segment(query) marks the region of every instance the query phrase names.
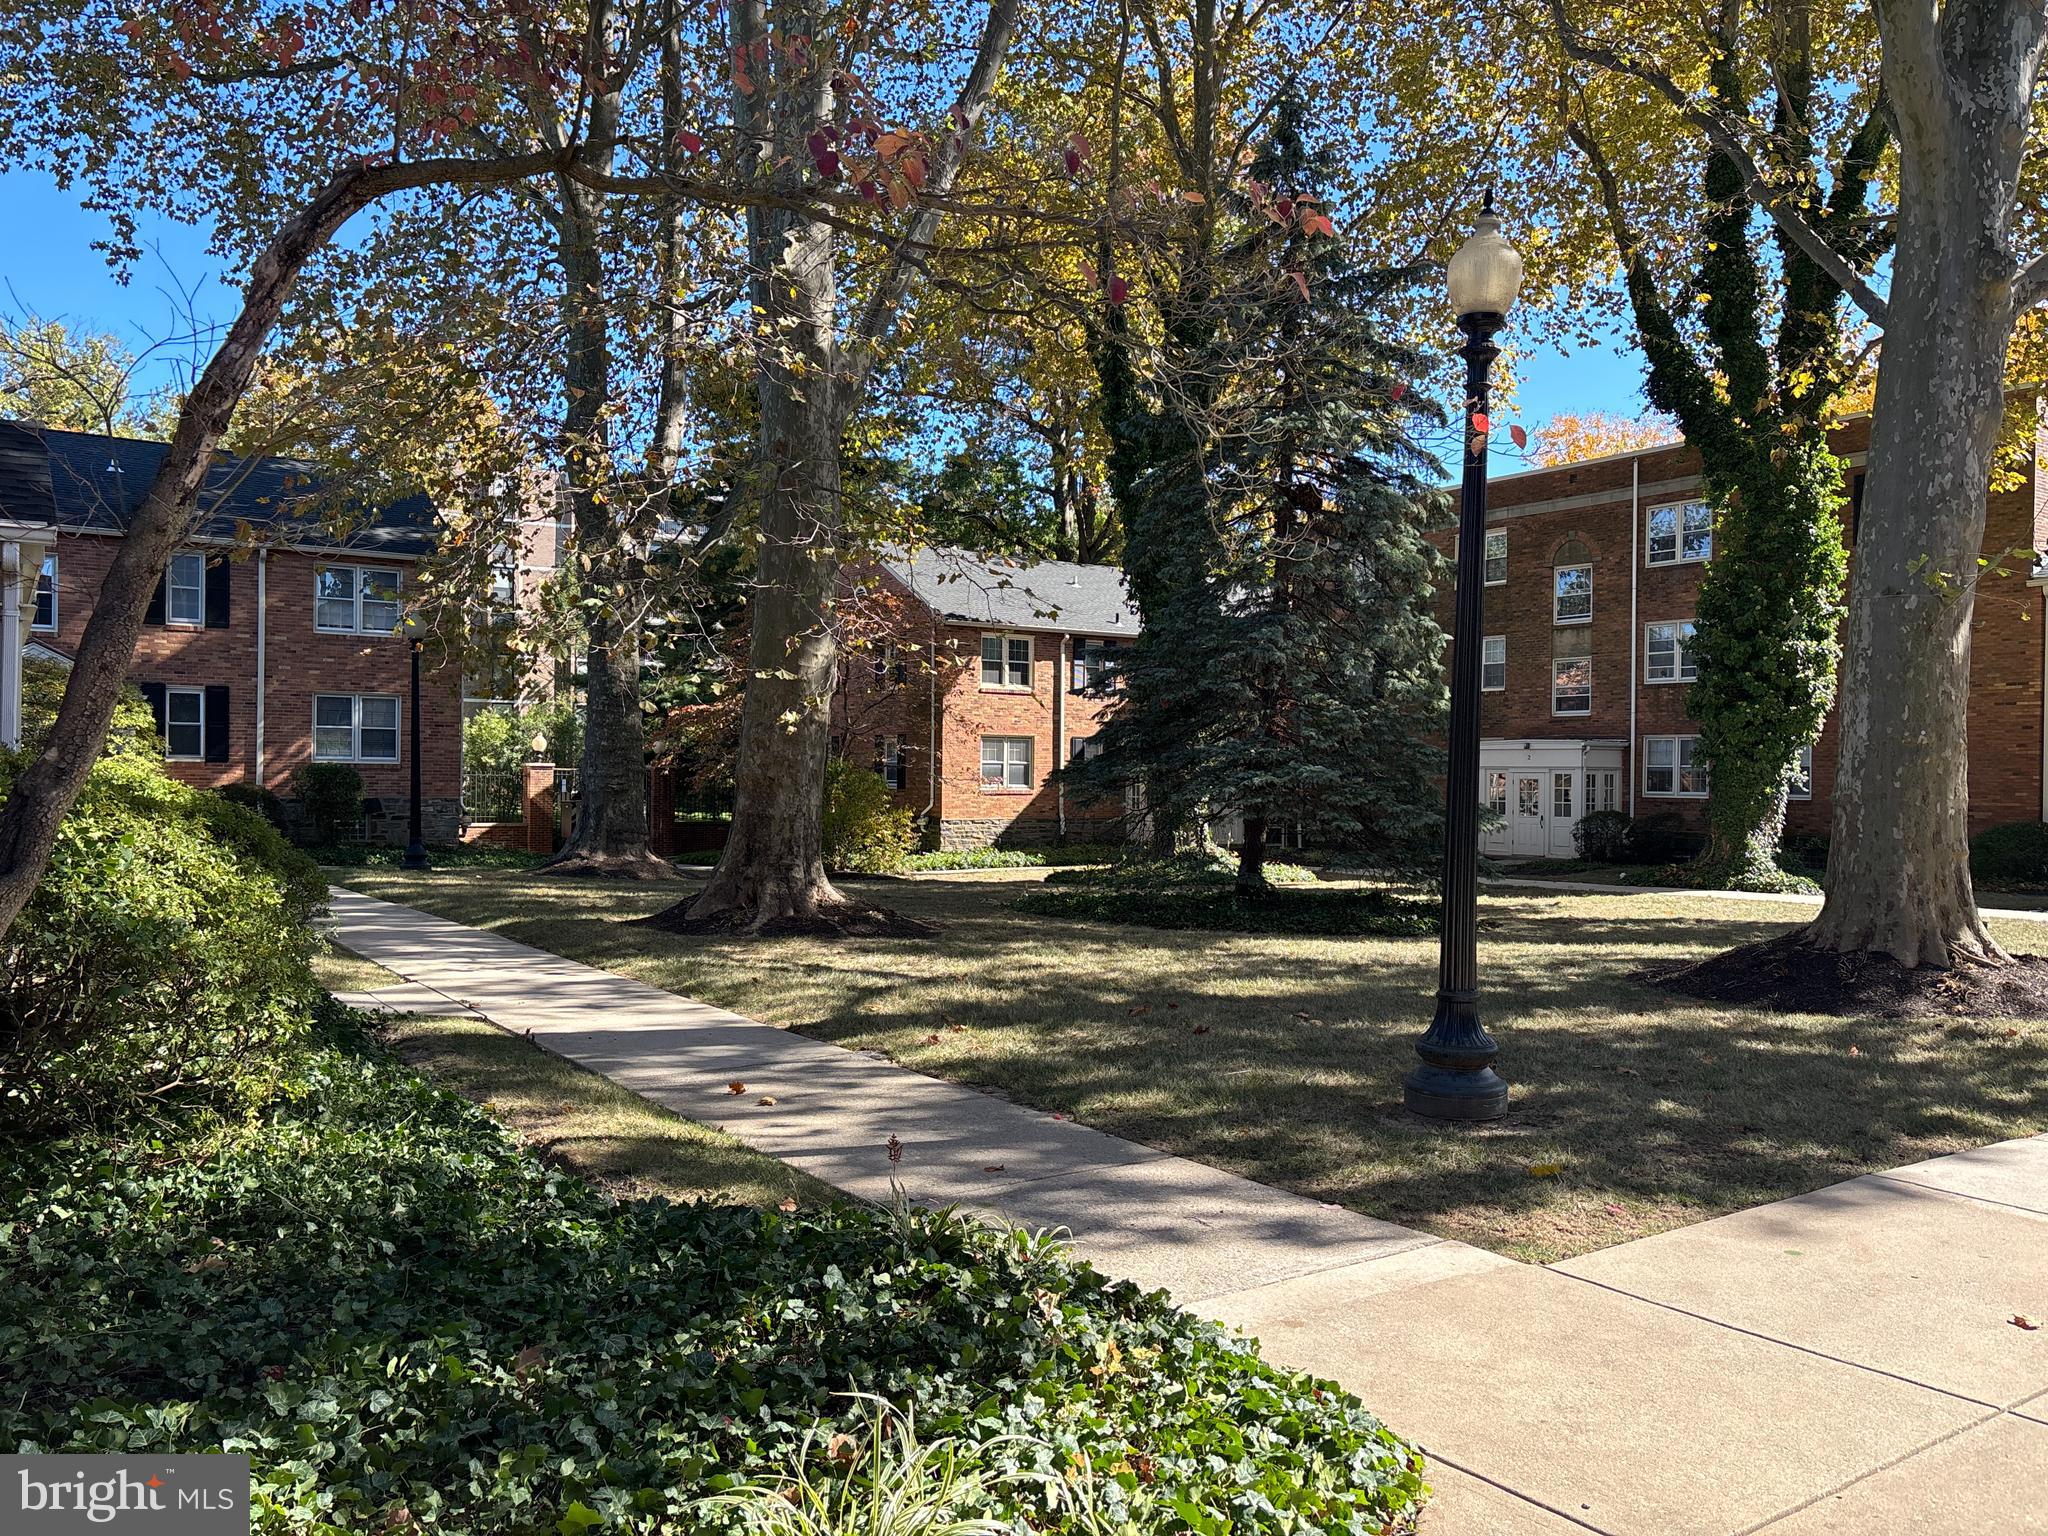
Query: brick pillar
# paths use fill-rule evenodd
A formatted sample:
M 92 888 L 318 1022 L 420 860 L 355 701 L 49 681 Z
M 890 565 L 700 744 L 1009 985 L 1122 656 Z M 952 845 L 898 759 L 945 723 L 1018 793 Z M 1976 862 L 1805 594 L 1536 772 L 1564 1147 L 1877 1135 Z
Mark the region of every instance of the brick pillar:
M 650 767 L 648 796 L 649 850 L 662 857 L 669 857 L 677 852 L 675 813 L 675 774 L 673 764 L 659 761 Z
M 549 762 L 529 762 L 522 769 L 522 790 L 527 852 L 552 855 L 557 849 L 555 803 L 555 765 Z

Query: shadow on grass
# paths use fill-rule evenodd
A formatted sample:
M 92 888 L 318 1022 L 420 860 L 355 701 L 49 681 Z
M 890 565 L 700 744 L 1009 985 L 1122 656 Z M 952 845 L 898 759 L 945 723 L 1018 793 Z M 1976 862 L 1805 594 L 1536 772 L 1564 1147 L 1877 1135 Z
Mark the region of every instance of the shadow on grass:
M 1643 965 L 1784 933 L 1804 914 L 1669 896 L 1490 896 L 1481 903 L 1483 1008 L 1514 1092 L 1510 1117 L 1493 1127 L 1444 1128 L 1406 1115 L 1399 1092 L 1436 986 L 1434 941 L 1177 933 L 1018 915 L 1002 890 L 905 882 L 893 900 L 945 925 L 928 943 L 680 940 L 619 921 L 648 910 L 648 892 L 596 888 L 575 908 L 513 882 L 474 878 L 426 887 L 364 881 L 365 887 L 584 961 L 849 1046 L 886 1050 L 907 1065 L 1324 1200 L 1531 1258 L 1555 1258 L 1893 1165 L 2048 1128 L 2048 1030 L 2037 1024 L 1829 1019 L 1686 1002 L 1626 979 Z

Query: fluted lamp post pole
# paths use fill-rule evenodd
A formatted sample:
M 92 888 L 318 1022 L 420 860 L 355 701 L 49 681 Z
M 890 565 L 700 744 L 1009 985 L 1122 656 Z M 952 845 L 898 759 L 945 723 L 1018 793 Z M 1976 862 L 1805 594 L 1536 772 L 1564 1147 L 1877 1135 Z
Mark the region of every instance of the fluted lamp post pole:
M 1404 1104 L 1417 1115 L 1440 1120 L 1484 1122 L 1507 1114 L 1509 1087 L 1493 1068 L 1499 1049 L 1479 1018 L 1476 943 L 1480 722 L 1489 377 L 1498 350 L 1493 342 L 1517 296 L 1523 273 L 1522 259 L 1501 234 L 1490 188 L 1474 233 L 1451 258 L 1447 275 L 1451 307 L 1466 341 L 1461 353 L 1467 366 L 1463 477 L 1458 525 L 1447 763 L 1439 986 L 1433 1021 L 1415 1046 L 1420 1062 L 1404 1080 Z

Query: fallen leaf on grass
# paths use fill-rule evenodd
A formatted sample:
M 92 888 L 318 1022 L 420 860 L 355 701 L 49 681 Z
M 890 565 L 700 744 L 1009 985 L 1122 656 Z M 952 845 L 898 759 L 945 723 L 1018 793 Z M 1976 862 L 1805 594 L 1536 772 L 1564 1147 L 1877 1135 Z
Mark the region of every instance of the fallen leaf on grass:
M 2041 1325 L 2025 1315 L 2021 1314 L 2016 1314 L 2008 1320 L 2011 1325 L 2026 1331 L 2037 1331 Z
M 949 1022 L 947 1026 L 948 1031 L 956 1033 L 965 1032 L 968 1027 L 964 1024 Z
M 1204 1026 L 1197 1026 L 1193 1029 L 1192 1033 L 1196 1035 L 1205 1035 L 1210 1033 L 1210 1026 L 1202 1025 Z
M 922 1043 L 929 1046 L 938 1044 L 941 1040 L 941 1036 L 937 1033 L 932 1033 L 925 1036 Z
M 1852 1057 L 1859 1057 L 1863 1054 L 1859 1047 L 1853 1045 L 1848 1048 L 1848 1055 Z
M 786 1213 L 794 1213 L 798 1208 L 798 1201 L 793 1197 L 785 1197 L 777 1203 L 777 1210 Z
M 1611 1203 L 1607 1203 L 1604 1208 L 1610 1214 L 1616 1216 L 1625 1216 L 1627 1213 L 1626 1208 L 1618 1204 Z
M 744 1082 L 732 1081 L 727 1084 L 729 1093 L 734 1096 L 744 1095 L 747 1090 Z
M 1130 1016 L 1138 1016 L 1148 1014 L 1151 1010 L 1150 1005 L 1138 1005 L 1130 1008 L 1128 1012 Z
M 756 1102 L 762 1106 L 773 1106 L 777 1104 L 778 1100 L 773 1096 L 763 1095 Z
M 1006 1165 L 997 1164 L 995 1165 L 985 1165 L 982 1171 L 986 1173 L 1000 1173 L 1006 1171 Z
M 1052 1119 L 1056 1121 L 1068 1121 L 1072 1119 L 1071 1115 L 1063 1112 L 1056 1112 L 1051 1115 Z
M 1528 1165 L 1526 1171 L 1529 1176 L 1539 1178 L 1555 1177 L 1562 1172 L 1563 1164 L 1556 1162 L 1545 1162 Z

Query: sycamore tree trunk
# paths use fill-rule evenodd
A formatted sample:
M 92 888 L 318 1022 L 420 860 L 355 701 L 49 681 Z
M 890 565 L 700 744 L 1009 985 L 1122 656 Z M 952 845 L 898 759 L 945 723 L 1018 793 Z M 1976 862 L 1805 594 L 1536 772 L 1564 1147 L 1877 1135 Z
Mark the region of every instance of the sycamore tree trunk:
M 1267 819 L 1263 814 L 1247 812 L 1242 819 L 1243 830 L 1236 884 L 1241 891 L 1263 891 L 1268 884 L 1265 869 L 1267 850 Z
M 1967 198 L 1921 187 L 1921 197 L 1904 197 L 1851 585 L 1837 776 L 1825 904 L 1808 937 L 1828 950 L 1881 952 L 1908 966 L 1948 966 L 1957 958 L 2002 959 L 1977 912 L 1968 864 L 1968 705 L 1974 584 L 1986 520 L 1986 495 L 2003 407 L 2003 366 L 2012 323 L 2007 283 L 1986 283 Z
M 17 777 L 0 812 L 0 935 L 4 935 L 24 907 L 48 863 L 60 826 L 102 750 L 150 598 L 172 551 L 188 531 L 211 460 L 252 377 L 262 350 L 305 265 L 354 213 L 390 193 L 437 184 L 506 184 L 551 170 L 559 157 L 536 153 L 492 162 L 443 159 L 351 167 L 332 178 L 305 207 L 283 223 L 252 266 L 240 311 L 181 407 L 169 447 L 113 558 L 73 661 L 56 720 L 43 750 Z
M 2041 297 L 2040 263 L 2021 274 L 2014 251 L 2013 221 L 2048 17 L 2041 0 L 1952 0 L 1940 10 L 1884 5 L 1878 13 L 1900 157 L 1897 234 L 1851 591 L 1839 761 L 1825 905 L 1805 937 L 1824 950 L 1882 953 L 1909 967 L 2005 961 L 1975 908 L 1967 845 L 1970 628 L 1991 468 L 2004 408 L 2004 367 L 2017 309 Z

